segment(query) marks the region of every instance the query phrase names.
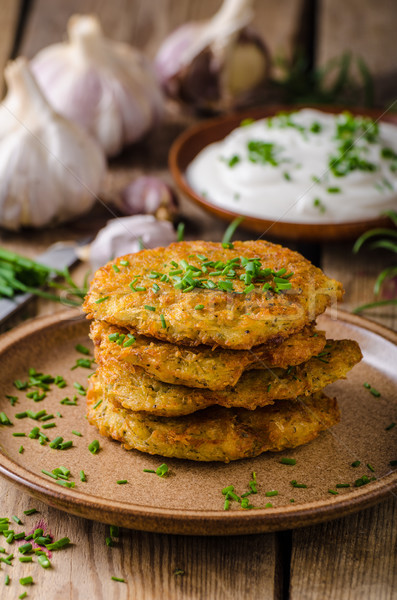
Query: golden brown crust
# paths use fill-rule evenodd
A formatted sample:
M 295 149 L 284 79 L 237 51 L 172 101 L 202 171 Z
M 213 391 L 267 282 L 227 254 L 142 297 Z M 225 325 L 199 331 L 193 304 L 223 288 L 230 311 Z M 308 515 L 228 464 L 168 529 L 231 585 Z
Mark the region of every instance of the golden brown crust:
M 108 398 L 113 401 L 132 411 L 145 411 L 161 416 L 173 416 L 186 415 L 215 404 L 225 407 L 243 407 L 250 410 L 271 404 L 275 401 L 295 398 L 300 395 L 309 395 L 318 391 L 338 379 L 345 378 L 348 372 L 362 357 L 358 344 L 350 340 L 328 341 L 324 351 L 303 364 L 287 369 L 252 370 L 243 374 L 235 387 L 217 391 L 192 388 L 164 383 L 146 374 L 143 369 L 137 367 L 133 373 L 125 368 L 125 364 L 112 358 L 104 361 L 98 356 L 98 378 Z
M 123 363 L 125 368 L 133 372 L 136 367 L 141 367 L 148 374 L 165 383 L 215 390 L 219 390 L 235 385 L 244 371 L 248 369 L 265 369 L 271 367 L 287 368 L 304 362 L 323 351 L 326 341 L 324 332 L 316 331 L 313 327 L 309 327 L 289 337 L 278 346 L 271 347 L 262 345 L 249 350 L 229 350 L 218 347 L 214 349 L 202 345 L 194 347 L 177 346 L 168 342 L 159 341 L 137 335 L 134 344 L 124 347 L 109 339 L 109 335 L 126 334 L 128 330 L 111 325 L 103 321 L 92 321 L 89 335 L 93 339 L 97 360 L 104 364 L 113 358 Z
M 175 243 L 166 248 L 147 250 L 115 259 L 116 270 L 109 263 L 97 271 L 83 305 L 88 317 L 106 321 L 121 327 L 128 327 L 140 334 L 180 344 L 192 345 L 205 344 L 237 349 L 245 349 L 274 340 L 282 340 L 311 322 L 333 302 L 339 300 L 343 293 L 341 284 L 327 277 L 318 269 L 296 252 L 262 240 L 235 243 L 233 249 L 223 249 L 221 244 L 200 241 Z M 277 294 L 271 291 L 261 292 L 262 284 L 255 285 L 255 292 L 243 293 L 246 284 L 240 278 L 240 270 L 233 282 L 234 292 L 196 288 L 186 293 L 175 288 L 172 280 L 165 282 L 156 279 L 159 291 L 153 290 L 152 272 L 169 273 L 171 260 L 180 266 L 183 259 L 198 268 L 202 265 L 198 254 L 215 261 L 225 261 L 242 256 L 248 259 L 260 258 L 262 269 L 269 268 L 278 271 L 285 268 L 288 273 L 293 272 L 290 282 L 293 287 Z M 138 276 L 137 284 L 147 290 L 133 292 L 128 285 Z M 195 310 L 196 305 L 203 305 L 203 310 Z M 144 307 L 154 307 L 154 311 Z M 214 275 L 212 280 L 219 281 Z
M 120 407 L 116 407 L 102 396 L 101 387 L 93 375 L 91 379 L 87 395 L 87 417 L 89 422 L 98 428 L 102 435 L 121 441 L 127 449 L 135 449 L 151 454 L 201 461 L 228 461 L 257 456 L 265 451 L 279 451 L 305 444 L 317 437 L 320 432 L 336 424 L 341 419 L 336 401 L 320 393 L 308 398 L 282 402 L 272 406 L 252 411 L 214 407 L 183 417 L 175 418 L 161 418 L 143 413 L 135 413 Z M 99 400 L 103 401 L 97 406 Z

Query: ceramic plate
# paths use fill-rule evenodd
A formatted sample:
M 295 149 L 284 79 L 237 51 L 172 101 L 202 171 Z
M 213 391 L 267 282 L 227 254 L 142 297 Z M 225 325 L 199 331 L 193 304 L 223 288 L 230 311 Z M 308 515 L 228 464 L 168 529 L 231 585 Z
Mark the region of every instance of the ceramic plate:
M 397 459 L 397 427 L 386 429 L 397 417 L 397 334 L 363 319 L 339 312 L 337 321 L 326 315 L 319 319 L 319 326 L 326 329 L 329 337 L 356 339 L 362 348 L 364 360 L 352 370 L 347 379 L 327 387 L 327 393 L 337 396 L 343 417 L 339 424 L 307 445 L 281 454 L 273 453 L 228 464 L 202 463 L 166 459 L 171 474 L 164 479 L 142 469 L 156 469 L 164 460 L 160 457 L 124 450 L 119 443 L 101 437 L 85 418 L 85 397 L 77 392 L 74 382 L 86 386 L 90 370 L 80 367 L 70 370 L 80 355 L 74 347 L 79 343 L 91 347 L 88 337 L 88 322 L 75 312 L 67 311 L 29 322 L 6 334 L 0 339 L 0 410 L 7 414 L 14 426 L 0 425 L 0 472 L 33 496 L 62 510 L 88 518 L 142 530 L 172 533 L 215 535 L 251 533 L 298 527 L 345 515 L 374 504 L 391 493 L 397 482 L 397 471 L 390 466 L 390 461 Z M 28 437 L 14 437 L 13 433 L 29 433 L 35 425 L 45 425 L 30 418 L 16 419 L 15 414 L 28 410 L 44 410 L 56 417 L 44 423 L 56 423 L 55 427 L 43 430 L 52 441 L 57 435 L 73 442 L 73 447 L 62 452 Z M 53 384 L 45 399 L 36 402 L 14 387 L 13 380 L 26 380 L 28 368 L 54 375 L 62 375 L 68 384 L 61 390 Z M 232 484 L 239 495 L 246 491 L 253 471 L 257 473 L 258 493 L 250 498 L 256 510 L 243 510 L 233 503 L 229 511 L 223 511 L 222 488 Z M 40 471 L 62 466 L 70 469 L 75 489 L 63 488 Z M 364 475 L 377 478 L 361 488 L 351 484 Z M 87 447 L 95 438 L 100 441 L 100 451 L 93 456 Z M 367 381 L 382 394 L 377 398 L 362 386 Z M 350 483 L 351 487 L 339 489 L 338 496 L 328 493 L 339 483 Z M 280 464 L 281 456 L 296 458 L 296 466 Z M 77 405 L 61 404 L 65 397 L 72 398 L 77 395 Z M 306 484 L 308 488 L 292 488 L 291 479 Z M 13 408 L 5 395 L 17 396 L 18 400 Z M 268 498 L 264 493 L 277 489 L 279 495 Z M 87 482 L 80 482 L 79 471 L 85 470 Z M 121 478 L 129 482 L 124 485 L 116 484 Z M 350 465 L 355 461 L 361 461 L 357 469 Z M 263 508 L 270 500 L 273 508 Z M 74 435 L 71 430 L 81 432 L 81 437 Z M 19 453 L 21 444 L 25 451 Z
M 291 112 L 301 106 L 266 106 L 220 117 L 201 122 L 189 128 L 177 138 L 170 149 L 169 160 L 169 166 L 173 177 L 178 187 L 186 196 L 205 210 L 226 221 L 230 221 L 244 214 L 222 208 L 197 193 L 188 183 L 185 175 L 187 167 L 201 150 L 212 143 L 221 140 L 240 124 L 243 119 L 248 118 L 258 119 L 273 115 L 281 111 Z M 380 218 L 361 221 L 336 223 L 310 224 L 268 220 L 245 215 L 243 227 L 267 237 L 278 237 L 299 242 L 314 242 L 337 241 L 348 239 L 354 239 L 370 228 L 390 225 L 390 221 L 385 218 Z M 382 119 L 396 124 L 396 118 L 377 110 L 348 108 L 354 114 L 364 114 L 374 119 Z M 313 107 L 327 112 L 336 113 L 346 110 L 346 107 L 334 107 L 317 106 Z

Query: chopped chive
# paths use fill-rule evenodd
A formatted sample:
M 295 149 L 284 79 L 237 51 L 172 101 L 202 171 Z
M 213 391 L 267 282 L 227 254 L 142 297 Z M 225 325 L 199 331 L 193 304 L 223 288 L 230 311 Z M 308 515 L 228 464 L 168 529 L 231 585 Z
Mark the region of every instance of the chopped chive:
M 273 506 L 273 504 L 269 502 L 270 503 L 268 503 L 263 507 L 266 508 L 272 508 Z
M 6 586 L 10 584 L 9 583 L 10 579 L 8 574 L 6 574 L 5 579 L 4 585 Z
M 24 447 L 21 445 L 19 448 L 19 454 L 22 454 L 24 451 Z
M 268 497 L 277 496 L 279 492 L 276 490 L 271 490 L 273 491 L 269 491 L 265 493 L 265 496 Z
M 222 248 L 227 249 L 234 249 L 234 247 L 233 243 L 229 242 L 223 242 L 222 244 Z
M 73 446 L 73 442 L 72 440 L 70 441 L 64 442 L 59 445 L 59 449 L 61 450 L 65 450 L 68 449 Z
M 120 530 L 118 526 L 114 525 L 110 525 L 110 534 L 112 538 L 116 537 L 117 539 L 120 535 Z
M 41 428 L 45 429 L 49 429 L 55 427 L 56 427 L 56 423 L 47 423 L 41 426 L 43 427 Z
M 0 424 L 5 425 L 12 425 L 11 421 L 10 420 L 4 412 L 0 412 Z
M 160 290 L 160 288 L 155 282 L 152 287 L 152 289 L 154 293 L 158 293 Z
M 26 591 L 24 592 L 17 597 L 19 598 L 17 599 L 22 600 L 27 597 L 27 593 Z
M 156 473 L 156 471 L 151 469 L 143 469 L 143 472 L 148 473 Z
M 73 385 L 76 390 L 77 390 L 79 394 L 84 395 L 86 395 L 86 391 L 84 387 L 79 383 L 75 382 Z
M 126 583 L 124 579 L 122 578 L 120 578 L 113 576 L 112 575 L 111 580 L 118 582 Z
M 31 508 L 33 509 L 29 509 L 25 511 L 24 512 L 25 515 L 29 516 L 38 512 L 39 511 L 35 508 Z
M 86 482 L 87 480 L 85 472 L 82 469 L 79 474 L 80 478 L 81 483 L 82 482 Z
M 166 329 L 166 323 L 165 318 L 163 314 L 161 314 L 160 317 L 161 322 L 163 330 L 164 329 Z
M 296 459 L 286 457 L 282 457 L 280 461 L 281 464 L 291 465 L 295 465 L 296 463 Z
M 153 311 L 152 312 L 156 311 L 156 308 L 152 306 L 146 305 L 144 305 L 144 308 L 149 311 Z
M 79 437 L 82 437 L 82 434 L 80 432 L 73 430 L 72 429 L 72 434 L 73 434 Z
M 50 472 L 46 470 L 41 470 L 42 473 L 54 479 L 57 479 L 57 476 Z
M 103 400 L 101 399 L 92 407 L 95 409 L 101 404 Z
M 224 502 L 224 510 L 229 510 L 230 506 L 230 501 L 227 496 Z
M 105 296 L 100 298 L 95 301 L 96 304 L 99 304 L 109 299 L 110 296 Z
M 204 309 L 204 305 L 202 304 L 197 304 L 194 308 L 194 310 L 200 310 Z
M 23 557 L 19 557 L 19 561 L 22 563 L 29 562 L 33 562 L 33 558 L 30 556 L 21 556 Z
M 351 467 L 356 468 L 360 466 L 361 463 L 358 459 L 356 462 L 355 460 L 352 464 L 351 462 Z
M 369 470 L 373 472 L 375 472 L 375 468 L 370 463 L 366 463 L 368 464 L 366 465 Z
M 296 480 L 293 480 L 290 482 L 293 487 L 298 488 L 307 488 L 307 485 L 305 484 L 298 484 Z
M 37 561 L 43 568 L 48 568 L 52 565 L 51 564 L 48 558 L 45 554 L 42 554 L 38 556 Z
M 114 542 L 111 537 L 106 537 L 105 540 L 105 542 L 108 547 L 112 547 L 114 546 Z
M 120 271 L 119 267 L 115 264 L 112 265 L 112 269 L 113 269 L 115 273 L 119 273 Z
M 14 521 L 15 522 L 20 525 L 24 524 L 22 522 L 17 516 L 13 515 L 12 518 Z
M 26 434 L 22 432 L 17 432 L 12 434 L 14 438 L 15 437 L 26 437 Z
M 31 543 L 27 543 L 22 545 L 19 547 L 19 552 L 23 554 L 25 554 L 31 551 L 32 549 L 32 545 Z
M 182 222 L 180 222 L 177 227 L 177 242 L 181 242 L 184 241 L 185 228 L 185 224 Z
M 116 480 L 118 481 L 116 483 L 120 485 L 125 484 L 129 483 L 128 482 L 128 480 L 124 479 L 120 480 Z
M 338 495 L 339 493 L 338 491 L 331 489 L 329 489 L 328 492 L 329 493 L 333 495 Z
M 121 260 L 120 261 L 120 265 L 123 266 L 130 266 L 130 264 L 128 260 L 123 259 Z
M 169 470 L 167 465 L 164 463 L 157 468 L 155 472 L 159 477 L 163 477 L 166 476 Z
M 24 539 L 25 537 L 25 532 L 21 532 L 19 533 L 14 535 L 14 540 Z
M 85 355 L 89 355 L 90 354 L 90 350 L 88 348 L 81 344 L 77 344 L 75 347 L 75 350 Z
M 55 418 L 53 414 L 47 414 L 49 415 L 45 415 L 39 418 L 40 421 L 43 422 L 47 421 L 51 419 Z
M 70 539 L 67 537 L 63 538 L 53 543 L 47 544 L 46 545 L 46 549 L 49 550 L 56 550 L 60 549 L 64 547 L 70 543 Z
M 11 405 L 11 406 L 15 406 L 16 402 L 17 404 L 18 398 L 16 396 L 10 395 L 5 395 L 6 398 L 10 401 Z
M 49 444 L 50 448 L 56 449 L 61 445 L 63 441 L 63 437 L 59 436 L 58 436 Z
M 123 342 L 122 346 L 125 348 L 128 347 L 132 346 L 136 341 L 136 338 L 131 334 L 127 334 L 127 340 Z
M 346 488 L 350 487 L 350 484 L 348 483 L 342 483 L 340 484 L 336 484 L 336 488 Z
M 93 440 L 88 446 L 89 451 L 93 454 L 96 454 L 100 449 L 100 445 L 98 440 Z
M 396 426 L 396 423 L 394 422 L 390 423 L 385 429 L 387 431 L 391 430 L 392 429 Z
M 15 414 L 15 418 L 20 419 L 25 418 L 29 415 L 28 414 L 25 410 L 25 412 L 23 412 Z

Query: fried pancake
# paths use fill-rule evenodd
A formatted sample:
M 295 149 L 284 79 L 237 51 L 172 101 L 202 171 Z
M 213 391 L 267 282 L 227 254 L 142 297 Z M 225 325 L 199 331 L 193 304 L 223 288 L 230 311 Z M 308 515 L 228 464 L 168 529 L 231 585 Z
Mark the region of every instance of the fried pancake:
M 98 378 L 106 396 L 113 402 L 135 412 L 142 411 L 160 416 L 172 417 L 189 414 L 215 404 L 225 407 L 242 407 L 250 410 L 272 404 L 277 400 L 291 399 L 301 395 L 310 395 L 322 389 L 328 384 L 345 377 L 348 372 L 362 357 L 358 344 L 350 340 L 328 341 L 324 351 L 303 364 L 285 369 L 254 370 L 243 373 L 236 386 L 218 391 L 191 388 L 184 386 L 163 383 L 146 374 L 144 370 L 138 367 L 132 372 L 125 368 L 125 364 L 112 358 L 102 362 L 100 353 L 97 358 L 98 366 Z
M 194 414 L 178 418 L 163 418 L 143 413 L 135 413 L 120 407 L 116 407 L 104 397 L 98 380 L 93 376 L 90 381 L 87 397 L 87 417 L 89 422 L 98 428 L 102 435 L 121 441 L 126 449 L 134 449 L 151 454 L 201 461 L 216 461 L 229 462 L 237 459 L 257 456 L 265 451 L 279 451 L 305 444 L 317 437 L 320 432 L 336 424 L 341 419 L 336 401 L 320 393 L 307 398 L 294 401 L 286 401 L 273 406 L 250 411 L 243 409 L 230 409 L 219 407 L 212 407 Z
M 123 363 L 125 368 L 133 372 L 136 367 L 141 367 L 148 374 L 165 383 L 215 390 L 219 390 L 235 385 L 244 371 L 250 369 L 263 369 L 271 367 L 287 368 L 304 362 L 321 352 L 324 348 L 326 341 L 324 332 L 317 331 L 312 327 L 308 327 L 298 333 L 292 335 L 279 345 L 272 347 L 262 345 L 249 350 L 229 350 L 218 347 L 212 350 L 209 346 L 183 347 L 137 335 L 134 343 L 126 347 L 116 341 L 109 340 L 109 336 L 126 335 L 129 331 L 108 324 L 103 321 L 92 321 L 90 331 L 90 336 L 94 343 L 97 357 L 102 364 L 113 358 Z
M 327 277 L 300 254 L 263 240 L 234 243 L 232 248 L 223 249 L 222 244 L 200 241 L 175 243 L 165 248 L 146 250 L 116 259 L 96 272 L 83 306 L 89 318 L 104 320 L 115 325 L 128 328 L 140 334 L 178 344 L 193 345 L 205 344 L 235 349 L 249 349 L 257 345 L 284 339 L 311 322 L 333 302 L 341 299 L 343 291 L 340 283 Z M 260 260 L 260 268 L 251 282 L 250 269 L 255 267 L 254 259 Z M 266 275 L 265 269 L 269 269 L 272 274 Z

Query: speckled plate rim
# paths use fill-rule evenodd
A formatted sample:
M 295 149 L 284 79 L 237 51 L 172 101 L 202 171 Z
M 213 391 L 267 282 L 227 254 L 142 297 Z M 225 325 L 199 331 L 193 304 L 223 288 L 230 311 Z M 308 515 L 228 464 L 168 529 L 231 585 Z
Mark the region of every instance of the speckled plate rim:
M 179 135 L 173 143 L 170 149 L 168 162 L 171 174 L 178 187 L 187 197 L 206 211 L 226 221 L 230 222 L 237 217 L 244 216 L 244 222 L 242 226 L 254 232 L 272 237 L 281 237 L 292 241 L 323 242 L 334 242 L 345 240 L 354 239 L 372 227 L 381 227 L 390 226 L 389 218 L 381 217 L 372 219 L 334 223 L 318 223 L 310 224 L 279 220 L 272 220 L 246 215 L 217 205 L 209 201 L 195 191 L 188 183 L 185 175 L 187 166 L 200 151 L 209 144 L 222 139 L 236 127 L 244 119 L 249 118 L 258 119 L 273 115 L 281 111 L 289 112 L 303 108 L 312 108 L 331 113 L 338 113 L 348 109 L 354 114 L 360 114 L 385 121 L 397 125 L 396 117 L 380 110 L 364 108 L 306 104 L 298 105 L 268 105 L 245 110 L 202 121 L 188 128 Z
M 60 489 L 40 476 L 32 473 L 8 457 L 4 452 L 0 450 L 0 473 L 32 496 L 51 506 L 75 515 L 94 520 L 140 530 L 163 533 L 199 535 L 229 535 L 259 533 L 307 526 L 348 515 L 378 503 L 397 489 L 397 471 L 392 472 L 381 478 L 346 495 L 302 504 L 249 511 L 216 512 L 212 511 L 177 509 L 163 509 L 101 498 L 65 488 Z M 84 319 L 74 310 L 68 310 L 30 321 L 2 335 L 0 339 L 0 356 L 12 346 L 23 342 L 25 336 L 63 326 L 68 320 L 75 324 L 76 318 Z M 369 320 L 338 309 L 338 321 L 345 322 L 373 333 L 397 345 L 397 333 Z

